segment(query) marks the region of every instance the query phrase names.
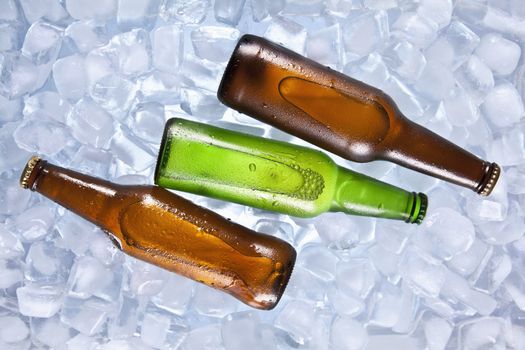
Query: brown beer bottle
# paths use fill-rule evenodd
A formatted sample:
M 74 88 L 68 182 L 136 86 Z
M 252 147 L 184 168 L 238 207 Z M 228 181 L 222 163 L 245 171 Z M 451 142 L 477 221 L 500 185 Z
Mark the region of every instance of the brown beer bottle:
M 227 66 L 218 91 L 220 101 L 232 108 L 308 141 L 347 159 L 362 162 L 377 160 L 387 160 L 415 170 L 471 189 L 482 195 L 490 194 L 499 176 L 500 170 L 497 164 L 486 162 L 425 128 L 407 119 L 399 110 L 392 99 L 380 90 L 344 75 L 263 38 L 245 34 L 239 41 Z
M 287 243 L 274 237 L 258 233 L 231 222 L 217 214 L 157 186 L 141 186 L 120 185 L 53 165 L 34 156 L 26 166 L 21 177 L 21 186 L 38 192 L 104 229 L 120 249 L 130 255 L 226 292 L 252 307 L 263 309 L 271 309 L 278 303 L 291 274 L 296 256 L 294 248 Z

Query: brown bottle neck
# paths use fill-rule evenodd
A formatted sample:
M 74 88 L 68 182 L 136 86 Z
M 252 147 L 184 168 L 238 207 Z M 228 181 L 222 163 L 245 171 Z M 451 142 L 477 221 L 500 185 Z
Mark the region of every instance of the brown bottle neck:
M 86 219 L 106 229 L 108 225 L 105 219 L 110 211 L 111 206 L 113 210 L 116 203 L 116 194 L 121 186 L 104 180 L 51 164 L 44 160 L 36 159 L 38 160 L 31 159 L 22 175 L 21 182 L 22 186 L 38 192 L 59 204 L 67 208 Z
M 490 194 L 499 176 L 500 169 L 497 164 L 487 162 L 427 129 L 409 120 L 401 115 L 391 129 L 388 138 L 384 141 L 386 146 L 381 153 L 381 158 L 392 161 L 403 166 L 471 189 L 482 195 Z

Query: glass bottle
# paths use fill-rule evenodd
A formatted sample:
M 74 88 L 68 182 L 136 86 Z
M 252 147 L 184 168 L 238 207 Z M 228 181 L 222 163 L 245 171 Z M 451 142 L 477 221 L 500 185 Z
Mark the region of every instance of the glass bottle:
M 409 192 L 336 165 L 326 154 L 309 148 L 241 133 L 173 117 L 166 125 L 155 172 L 155 183 L 163 187 L 190 192 L 301 217 L 312 217 L 327 211 L 340 211 L 352 214 L 402 220 L 412 223 L 420 223 L 424 217 L 428 201 L 424 194 Z
M 99 226 L 107 232 L 117 246 L 127 254 L 229 293 L 246 304 L 259 309 L 271 309 L 277 304 L 288 282 L 296 257 L 294 248 L 278 238 L 258 233 L 231 222 L 213 212 L 199 206 L 160 187 L 141 185 L 134 186 L 116 184 L 54 165 L 33 156 L 26 166 L 21 177 L 21 185 L 45 196 Z
M 392 99 L 380 90 L 344 75 L 263 38 L 245 34 L 239 41 L 227 66 L 218 91 L 220 101 L 232 108 L 308 141 L 349 160 L 366 162 L 378 159 L 391 161 L 406 167 L 471 189 L 482 195 L 489 195 L 498 179 L 500 170 L 497 164 L 486 162 L 425 128 L 407 119 L 399 110 Z

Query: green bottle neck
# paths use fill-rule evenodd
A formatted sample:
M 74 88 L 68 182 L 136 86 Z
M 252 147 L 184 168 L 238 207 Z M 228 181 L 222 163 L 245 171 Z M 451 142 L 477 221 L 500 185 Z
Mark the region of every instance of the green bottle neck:
M 355 215 L 359 215 L 401 220 L 410 223 L 421 223 L 426 213 L 427 203 L 427 197 L 421 193 L 409 192 L 394 186 L 379 181 L 369 177 L 341 167 L 339 167 L 338 172 L 335 191 L 332 204 L 330 211 L 337 212 L 339 211 Z

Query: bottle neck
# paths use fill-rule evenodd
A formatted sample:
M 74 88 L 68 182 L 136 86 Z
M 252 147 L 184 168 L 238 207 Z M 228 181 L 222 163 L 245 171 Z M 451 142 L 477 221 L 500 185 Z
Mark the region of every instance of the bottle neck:
M 421 223 L 426 213 L 427 203 L 427 199 L 425 195 L 421 193 L 410 192 L 341 167 L 339 167 L 335 193 L 330 211 L 341 211 L 351 214 L 401 220 L 411 223 Z
M 383 159 L 392 161 L 403 166 L 473 190 L 482 195 L 489 195 L 498 179 L 501 170 L 497 164 L 487 162 L 479 158 L 427 129 L 401 116 L 394 130 L 391 130 L 388 140 L 385 140 L 386 148 L 381 154 Z
M 112 210 L 110 210 L 110 202 L 115 202 L 115 198 L 119 185 L 94 177 L 83 174 L 51 164 L 44 160 L 34 157 L 28 163 L 25 168 L 21 178 L 21 186 L 37 192 L 38 192 L 59 204 L 67 208 L 86 219 L 106 229 L 108 228 L 104 219 Z

